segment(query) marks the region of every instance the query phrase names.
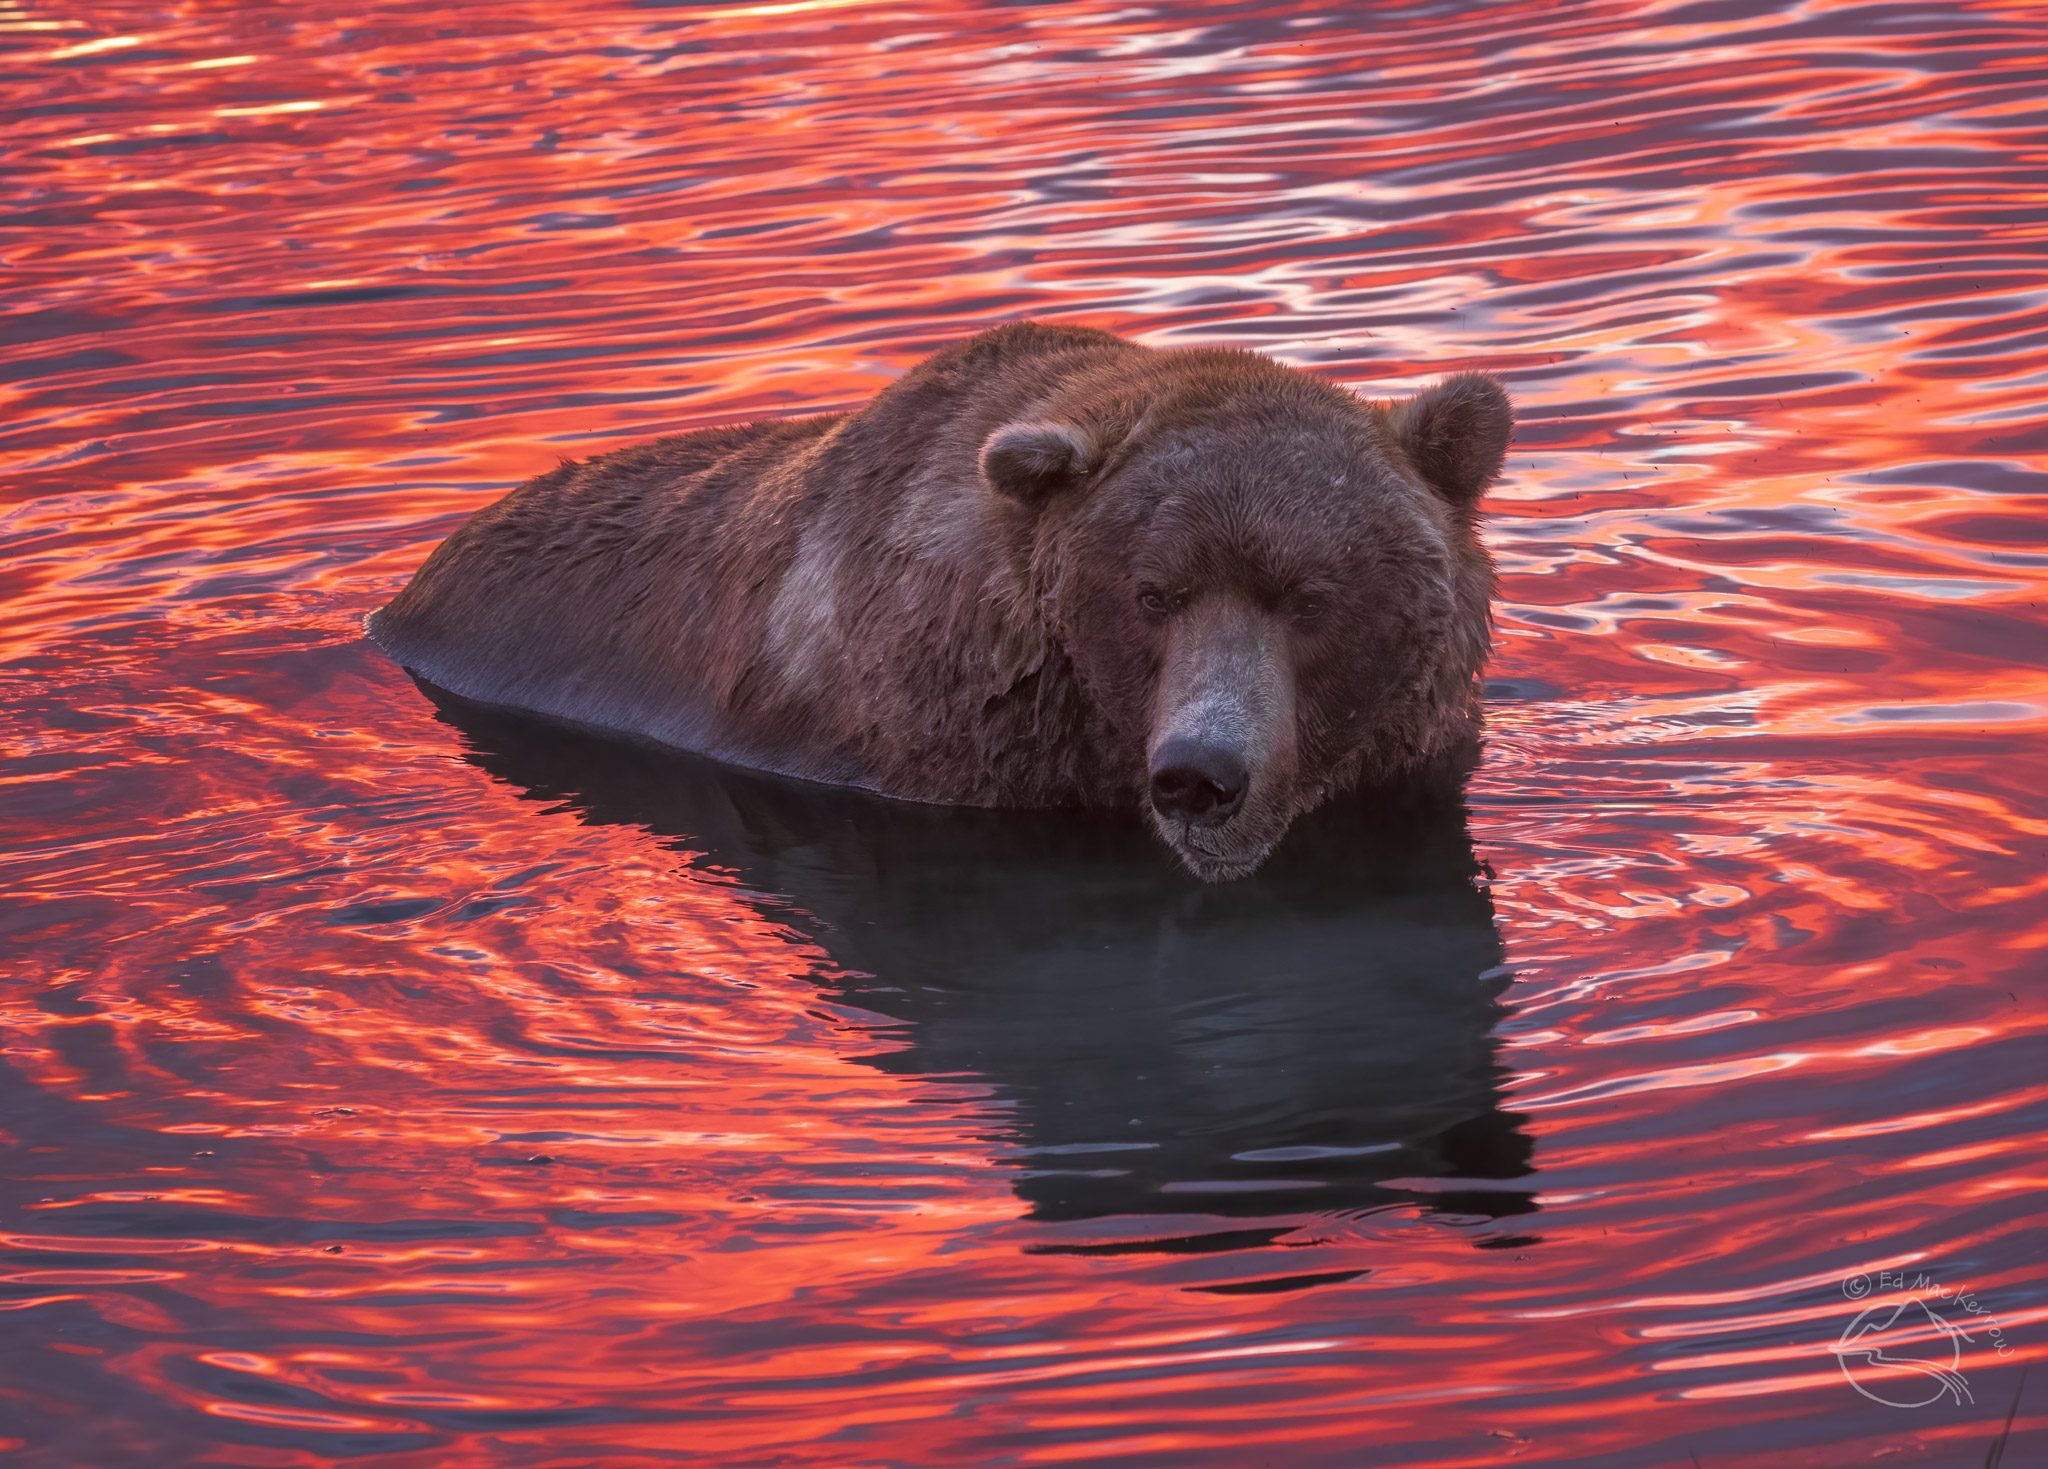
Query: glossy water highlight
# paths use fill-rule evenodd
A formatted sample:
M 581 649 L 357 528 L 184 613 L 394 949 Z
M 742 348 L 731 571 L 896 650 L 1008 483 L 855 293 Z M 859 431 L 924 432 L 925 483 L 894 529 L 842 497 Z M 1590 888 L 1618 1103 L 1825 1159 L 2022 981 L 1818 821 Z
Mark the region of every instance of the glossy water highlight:
M 2048 86 L 2038 5 L 1210 5 L 125 4 L 0 6 L 9 209 L 1 213 L 0 915 L 0 1455 L 20 1464 L 1497 1464 L 1983 1464 L 2011 1415 L 2006 1467 L 2044 1451 L 2047 777 L 2041 580 L 2048 561 Z M 1488 533 L 1503 571 L 1491 741 L 1462 822 L 1324 812 L 1251 884 L 1195 888 L 1121 825 L 905 808 L 587 741 L 426 698 L 357 631 L 457 519 L 562 456 L 734 418 L 848 407 L 943 341 L 1017 314 L 1266 351 L 1375 395 L 1471 366 L 1508 379 L 1522 422 Z M 1969 1399 L 1889 1407 L 1841 1338 L 1892 1298 L 1958 1324 Z M 1937 1328 L 1888 1314 L 1885 1342 L 1925 1359 Z

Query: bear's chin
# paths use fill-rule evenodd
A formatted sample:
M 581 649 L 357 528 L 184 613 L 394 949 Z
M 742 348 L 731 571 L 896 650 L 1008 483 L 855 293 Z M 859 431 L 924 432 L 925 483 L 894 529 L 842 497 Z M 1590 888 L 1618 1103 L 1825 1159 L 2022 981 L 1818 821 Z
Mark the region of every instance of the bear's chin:
M 1249 876 L 1263 864 L 1277 844 L 1277 839 L 1250 843 L 1217 843 L 1213 849 L 1199 845 L 1196 833 L 1166 828 L 1164 823 L 1154 822 L 1158 833 L 1189 873 L 1204 882 L 1215 883 L 1235 881 Z M 1217 833 L 1204 833 L 1213 839 Z

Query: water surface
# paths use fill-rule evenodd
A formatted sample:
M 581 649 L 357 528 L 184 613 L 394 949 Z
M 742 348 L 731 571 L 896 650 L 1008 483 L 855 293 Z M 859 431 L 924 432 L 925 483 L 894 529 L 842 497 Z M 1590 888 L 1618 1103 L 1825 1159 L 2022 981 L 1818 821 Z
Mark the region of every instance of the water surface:
M 0 1454 L 9 1464 L 1484 1465 L 1982 1465 L 2011 1413 L 2006 1469 L 2048 1451 L 2048 996 L 2048 638 L 2048 69 L 2040 7 L 2021 3 L 1157 5 L 750 4 L 25 4 L 0 8 L 0 340 L 0 927 Z M 848 407 L 945 340 L 1020 314 L 1270 353 L 1376 396 L 1475 366 L 1509 381 L 1523 418 L 1487 533 L 1503 569 L 1490 746 L 1464 814 L 1327 812 L 1252 883 L 1204 890 L 1119 825 L 899 809 L 442 707 L 360 640 L 359 625 L 463 516 L 556 460 L 716 421 Z M 1894 1408 L 1857 1391 L 1834 1349 L 1865 1305 L 1899 1294 L 1956 1319 L 1970 1400 Z

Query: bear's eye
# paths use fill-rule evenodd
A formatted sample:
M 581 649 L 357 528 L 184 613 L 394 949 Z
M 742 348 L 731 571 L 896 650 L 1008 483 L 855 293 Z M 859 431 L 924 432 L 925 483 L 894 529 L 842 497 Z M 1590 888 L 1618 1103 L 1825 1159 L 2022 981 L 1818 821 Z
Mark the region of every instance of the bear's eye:
M 1164 615 L 1178 609 L 1184 599 L 1184 593 L 1170 592 L 1160 588 L 1148 586 L 1140 589 L 1137 599 L 1146 611 L 1155 615 Z
M 1289 612 L 1297 623 L 1307 625 L 1318 622 L 1326 609 L 1326 604 L 1322 597 L 1312 592 L 1298 592 L 1290 600 Z

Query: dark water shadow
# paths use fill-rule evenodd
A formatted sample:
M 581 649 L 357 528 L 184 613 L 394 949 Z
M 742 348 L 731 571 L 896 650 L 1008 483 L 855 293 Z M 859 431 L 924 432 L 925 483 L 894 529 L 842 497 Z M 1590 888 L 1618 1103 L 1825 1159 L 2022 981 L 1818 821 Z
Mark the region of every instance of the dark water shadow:
M 751 773 L 475 706 L 427 686 L 442 718 L 462 734 L 467 759 L 531 799 L 569 808 L 586 821 L 646 828 L 702 870 L 730 876 L 764 914 L 805 934 L 830 957 L 810 976 L 830 998 L 894 1020 L 901 1045 L 867 1059 L 891 1074 L 985 1082 L 1008 1107 L 999 1138 L 1022 1152 L 1014 1186 L 1034 1217 L 1052 1222 L 1144 1215 L 1247 1219 L 1409 1204 L 1482 1224 L 1533 1211 L 1530 1142 L 1501 1100 L 1502 1069 L 1492 1035 L 1510 975 L 1461 809 L 1370 812 L 1331 807 L 1298 824 L 1267 867 L 1246 882 L 1208 887 L 1186 876 L 1135 823 L 1056 813 L 991 812 L 913 805 Z M 1210 1247 L 1184 1237 L 1131 1243 L 1130 1248 Z M 1476 1244 L 1512 1242 L 1481 1228 Z

